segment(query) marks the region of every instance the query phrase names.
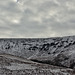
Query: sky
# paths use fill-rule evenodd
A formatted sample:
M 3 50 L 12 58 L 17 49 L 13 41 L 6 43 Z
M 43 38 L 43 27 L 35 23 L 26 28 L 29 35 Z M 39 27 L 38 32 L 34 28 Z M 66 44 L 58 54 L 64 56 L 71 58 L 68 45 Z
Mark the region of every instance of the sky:
M 68 36 L 75 35 L 75 0 L 0 0 L 0 38 L 44 38 L 55 37 Z

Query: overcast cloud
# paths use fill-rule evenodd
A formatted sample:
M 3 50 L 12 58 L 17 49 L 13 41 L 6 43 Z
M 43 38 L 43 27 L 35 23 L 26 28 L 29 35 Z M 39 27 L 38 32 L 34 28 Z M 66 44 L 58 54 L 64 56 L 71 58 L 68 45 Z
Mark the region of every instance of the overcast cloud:
M 37 38 L 44 37 L 42 38 L 49 37 L 55 37 L 75 35 L 75 0 L 0 0 L 0 38 L 28 38 L 26 37 L 31 38 Z

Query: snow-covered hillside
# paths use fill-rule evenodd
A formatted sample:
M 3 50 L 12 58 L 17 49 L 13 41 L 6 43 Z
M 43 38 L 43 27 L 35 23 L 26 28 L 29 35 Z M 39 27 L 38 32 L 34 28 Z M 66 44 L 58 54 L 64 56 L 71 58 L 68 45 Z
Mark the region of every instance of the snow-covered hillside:
M 5 55 L 7 54 L 3 55 L 0 55 L 0 75 L 75 75 L 74 71 L 72 69 L 59 67 L 51 65 L 44 64 L 32 62 L 32 61 L 18 57 L 10 55 Z
M 24 58 L 30 59 L 34 61 L 37 61 L 43 63 L 51 64 L 53 65 L 66 67 L 70 68 L 74 68 L 75 64 L 75 36 L 67 36 L 69 37 L 64 37 L 50 38 L 46 38 L 42 39 L 44 38 L 36 39 L 0 39 L 0 54 L 8 54 L 21 57 Z

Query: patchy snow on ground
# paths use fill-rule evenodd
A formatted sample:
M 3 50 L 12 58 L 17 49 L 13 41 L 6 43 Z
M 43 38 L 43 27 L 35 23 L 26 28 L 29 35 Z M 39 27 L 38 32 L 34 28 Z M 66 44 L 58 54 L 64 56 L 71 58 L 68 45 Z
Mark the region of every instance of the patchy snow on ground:
M 28 61 L 32 63 L 36 62 L 46 64 L 57 66 L 68 68 L 69 68 L 73 69 L 75 66 L 75 36 L 68 36 L 66 37 L 62 37 L 46 38 L 41 38 L 37 39 L 39 38 L 33 39 L 22 39 L 24 38 L 20 39 L 0 39 L 0 56 L 7 57 L 10 59 L 15 60 L 19 59 L 17 60 L 24 62 L 28 62 Z M 17 67 L 24 68 L 22 67 L 26 68 L 28 67 L 32 68 L 34 68 L 27 65 L 22 64 L 20 63 L 21 64 L 16 64 L 16 68 L 15 65 L 15 63 L 10 66 L 8 66 L 8 62 L 6 66 L 8 69 L 17 69 Z M 63 74 L 65 75 L 67 73 Z M 21 57 L 22 59 L 19 58 Z M 25 61 L 23 60 L 26 59 Z M 26 67 L 24 67 L 25 65 Z M 57 69 L 56 71 L 58 71 Z M 33 61 L 30 61 L 31 60 Z

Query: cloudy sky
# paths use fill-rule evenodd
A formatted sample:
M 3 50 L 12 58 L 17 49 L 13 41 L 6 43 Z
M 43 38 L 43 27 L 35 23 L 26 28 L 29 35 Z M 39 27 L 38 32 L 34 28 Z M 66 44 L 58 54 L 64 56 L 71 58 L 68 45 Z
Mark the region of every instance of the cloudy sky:
M 54 37 L 75 35 L 75 0 L 0 0 L 0 38 L 39 38 Z

